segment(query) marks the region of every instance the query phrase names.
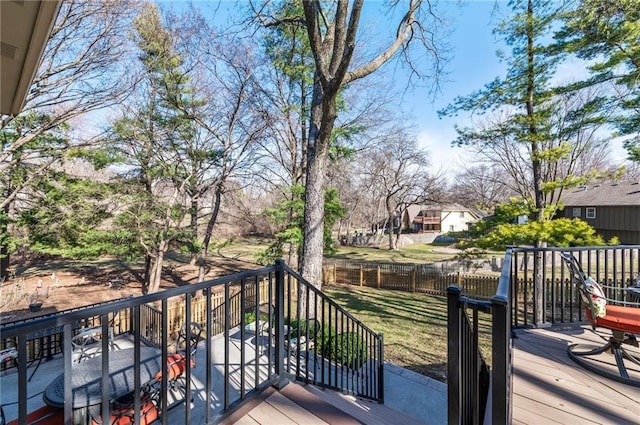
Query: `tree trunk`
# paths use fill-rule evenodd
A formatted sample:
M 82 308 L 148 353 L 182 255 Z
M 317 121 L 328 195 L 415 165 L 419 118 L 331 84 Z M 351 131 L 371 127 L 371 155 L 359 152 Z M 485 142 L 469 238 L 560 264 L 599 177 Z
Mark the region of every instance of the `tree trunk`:
M 9 275 L 8 271 L 10 263 L 10 256 L 8 252 L 7 236 L 7 225 L 4 219 L 0 219 L 0 231 L 3 235 L 2 241 L 0 241 L 0 283 L 7 279 Z
M 197 198 L 192 197 L 191 201 L 190 214 L 190 228 L 192 236 L 192 240 L 194 244 L 198 239 L 198 219 L 199 203 Z M 195 265 L 198 259 L 198 253 L 194 251 L 191 253 L 191 257 L 190 264 Z
M 535 219 L 541 223 L 546 220 L 545 213 L 545 205 L 544 194 L 542 190 L 542 184 L 543 186 L 540 153 L 540 147 L 537 140 L 538 132 L 535 114 L 534 95 L 535 91 L 534 34 L 534 23 L 533 0 L 528 0 L 527 16 L 527 93 L 526 108 L 529 128 L 528 129 L 529 143 L 531 143 L 532 170 L 533 174 L 534 192 L 536 210 Z M 534 288 L 535 298 L 534 303 L 536 307 L 534 314 L 534 318 L 536 325 L 541 325 L 545 322 L 544 311 L 544 286 L 542 264 L 543 266 L 543 251 L 536 251 L 534 254 Z M 546 247 L 546 242 L 542 240 L 538 240 L 536 244 L 539 248 Z
M 223 190 L 223 186 L 219 184 L 216 186 L 213 210 L 209 218 L 203 239 L 197 263 L 198 263 L 198 282 L 203 282 L 207 271 L 207 266 L 208 246 L 212 236 L 212 232 L 220 210 L 221 198 Z
M 162 241 L 161 246 L 153 257 L 152 265 L 150 270 L 151 272 L 151 277 L 150 282 L 147 293 L 154 293 L 159 290 L 162 277 L 162 273 L 163 263 L 165 251 L 164 247 L 166 243 Z
M 308 149 L 307 172 L 305 196 L 305 208 L 303 230 L 303 246 L 300 270 L 303 278 L 319 289 L 322 285 L 322 272 L 324 233 L 325 185 L 326 173 L 326 166 L 332 129 L 336 117 L 335 96 L 324 97 L 318 75 L 315 79 L 308 142 Z
M 149 290 L 151 279 L 152 281 L 152 275 L 151 277 L 152 269 L 151 271 L 152 265 L 152 258 L 151 254 L 147 253 L 146 253 L 145 257 L 144 280 L 142 288 L 142 292 L 143 294 L 147 294 Z
M 387 212 L 387 218 L 389 226 L 388 232 L 389 250 L 397 250 L 396 240 L 394 237 L 394 214 L 395 210 L 392 206 L 390 197 L 387 196 L 385 199 L 385 204 Z

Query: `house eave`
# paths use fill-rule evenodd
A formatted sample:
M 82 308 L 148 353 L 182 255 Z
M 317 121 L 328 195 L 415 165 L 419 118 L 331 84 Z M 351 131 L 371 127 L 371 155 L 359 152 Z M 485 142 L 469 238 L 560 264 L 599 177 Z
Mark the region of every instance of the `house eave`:
M 0 17 L 1 21 L 0 40 L 0 114 L 5 115 L 17 115 L 23 107 L 30 87 L 38 68 L 61 4 L 60 0 L 50 1 L 0 1 Z

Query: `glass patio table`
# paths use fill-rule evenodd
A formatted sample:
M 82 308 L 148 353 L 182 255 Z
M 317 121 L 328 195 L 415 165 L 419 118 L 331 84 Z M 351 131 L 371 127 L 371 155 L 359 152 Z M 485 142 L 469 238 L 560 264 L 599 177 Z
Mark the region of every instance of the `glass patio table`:
M 79 363 L 72 365 L 71 373 L 72 395 L 72 408 L 74 412 L 74 422 L 82 423 L 87 419 L 88 407 L 102 404 L 102 354 Z M 108 398 L 112 400 L 132 392 L 135 388 L 134 375 L 136 369 L 134 363 L 134 348 L 109 351 L 109 393 Z M 161 354 L 161 349 L 149 347 L 140 347 L 140 363 L 138 367 L 141 384 L 150 381 L 162 369 Z M 44 402 L 52 407 L 64 408 L 64 372 L 58 376 L 48 385 L 43 393 Z

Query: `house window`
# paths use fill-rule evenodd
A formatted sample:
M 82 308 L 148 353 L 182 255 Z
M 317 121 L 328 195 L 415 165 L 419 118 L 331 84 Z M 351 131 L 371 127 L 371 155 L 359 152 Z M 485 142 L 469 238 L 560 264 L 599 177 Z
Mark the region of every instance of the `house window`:
M 450 229 L 449 230 L 450 232 L 454 232 L 454 225 L 450 225 Z
M 574 207 L 573 210 L 572 217 L 581 217 L 581 208 L 577 207 Z
M 596 208 L 594 207 L 590 207 L 586 208 L 586 218 L 589 219 L 595 219 L 596 217 Z
M 460 212 L 460 217 L 463 218 L 465 217 L 465 212 L 463 211 Z

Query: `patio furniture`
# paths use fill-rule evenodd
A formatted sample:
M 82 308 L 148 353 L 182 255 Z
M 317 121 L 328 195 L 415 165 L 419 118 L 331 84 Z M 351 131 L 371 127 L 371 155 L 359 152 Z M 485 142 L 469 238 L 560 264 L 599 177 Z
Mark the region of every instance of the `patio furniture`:
M 86 359 L 94 357 L 100 354 L 101 350 L 101 344 L 98 343 L 102 340 L 102 326 L 98 326 L 94 327 L 82 329 L 70 340 L 73 348 L 73 358 L 74 362 L 79 363 Z M 109 345 L 111 349 L 115 348 L 114 343 L 114 335 L 113 328 L 109 327 Z
M 134 391 L 134 375 L 137 368 L 140 375 L 140 382 L 144 383 L 152 380 L 162 366 L 160 349 L 149 347 L 140 347 L 140 363 L 136 369 L 134 362 L 134 348 L 111 351 L 109 353 L 109 389 L 108 398 L 113 401 Z M 72 398 L 71 402 L 76 422 L 84 420 L 88 413 L 89 407 L 102 404 L 102 354 L 78 364 L 74 364 L 71 371 Z M 64 372 L 53 380 L 44 390 L 43 399 L 47 405 L 60 408 L 64 408 Z
M 1 364 L 12 361 L 16 362 L 18 358 L 18 353 L 16 348 L 14 347 L 7 347 L 7 348 L 0 350 L 0 364 Z M 0 425 L 2 425 L 2 423 L 0 423 Z
M 133 425 L 135 422 L 135 394 L 132 392 L 116 399 L 112 404 L 111 416 L 108 422 L 102 420 L 102 416 L 97 411 L 97 415 L 90 411 L 91 417 L 91 425 L 107 424 L 112 425 Z M 158 419 L 159 413 L 158 409 L 160 393 L 159 383 L 156 379 L 152 379 L 141 386 L 140 401 L 140 425 L 146 425 L 151 423 Z
M 193 367 L 195 367 L 195 357 L 197 350 L 197 345 L 201 339 L 202 327 L 198 322 L 189 322 L 188 324 L 190 333 L 188 342 L 187 339 L 187 324 L 184 324 L 179 331 L 176 343 L 176 348 L 177 352 L 186 355 L 186 351 L 189 350 Z
M 319 321 L 315 319 L 309 319 L 307 320 L 301 319 L 300 322 L 295 321 L 291 324 L 287 334 L 285 337 L 287 341 L 285 345 L 285 349 L 295 356 L 299 352 L 308 350 L 313 348 L 316 338 L 319 334 L 321 329 L 321 325 Z M 300 337 L 298 339 L 298 333 Z
M 167 365 L 168 373 L 167 380 L 169 388 L 173 392 L 177 391 L 181 397 L 176 397 L 175 401 L 181 401 L 186 396 L 186 379 L 185 375 L 186 369 L 186 357 L 181 353 L 177 353 L 167 356 Z M 163 370 L 161 370 L 153 377 L 158 383 L 162 378 Z M 191 368 L 195 367 L 195 361 L 192 356 L 190 364 Z M 174 403 L 170 406 L 173 407 Z
M 578 364 L 595 373 L 623 383 L 635 386 L 640 386 L 640 352 L 626 349 L 625 344 L 639 347 L 634 335 L 640 333 L 640 305 L 627 302 L 622 305 L 613 305 L 608 302 L 617 301 L 608 299 L 599 283 L 585 274 L 580 264 L 574 256 L 567 252 L 562 252 L 561 257 L 569 269 L 572 282 L 578 287 L 582 298 L 586 305 L 586 316 L 591 324 L 594 331 L 599 327 L 609 329 L 612 334 L 603 346 L 580 344 L 573 344 L 568 347 L 568 355 Z M 614 355 L 615 368 L 598 356 L 608 352 Z
M 27 341 L 38 341 L 36 345 L 38 348 L 33 359 L 30 364 L 32 364 L 37 361 L 36 367 L 32 372 L 28 380 L 29 382 L 32 379 L 39 367 L 46 354 L 46 359 L 49 360 L 53 358 L 52 350 L 55 350 L 55 344 L 57 340 L 61 352 L 63 348 L 61 337 L 60 339 L 55 338 L 55 334 L 61 334 L 63 330 L 62 326 L 54 326 L 56 327 L 47 328 L 43 330 L 32 333 L 27 336 Z

